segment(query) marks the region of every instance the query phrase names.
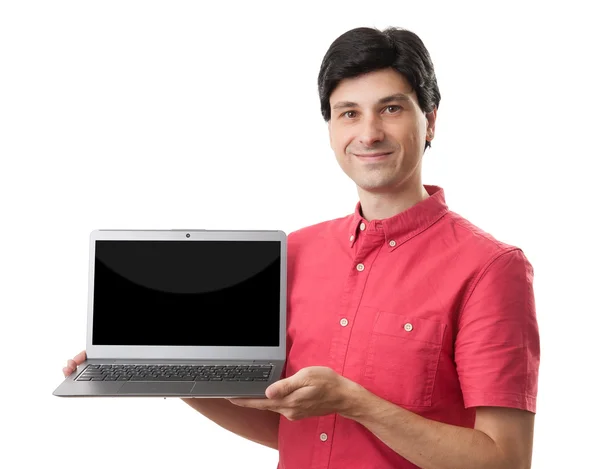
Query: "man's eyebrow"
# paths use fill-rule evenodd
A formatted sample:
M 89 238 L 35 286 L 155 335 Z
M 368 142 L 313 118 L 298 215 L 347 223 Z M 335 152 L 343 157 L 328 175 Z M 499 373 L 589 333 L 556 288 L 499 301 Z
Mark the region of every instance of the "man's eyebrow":
M 401 101 L 409 101 L 410 98 L 404 93 L 397 93 L 392 95 L 384 97 L 378 100 L 377 104 L 386 104 L 390 102 Z M 332 110 L 337 110 L 352 107 L 358 107 L 358 103 L 347 101 L 342 101 L 335 104 L 332 108 Z

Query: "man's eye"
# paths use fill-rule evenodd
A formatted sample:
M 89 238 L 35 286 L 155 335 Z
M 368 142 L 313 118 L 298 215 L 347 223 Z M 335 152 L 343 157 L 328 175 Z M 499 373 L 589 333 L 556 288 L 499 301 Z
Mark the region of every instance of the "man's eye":
M 386 109 L 387 110 L 392 109 L 392 111 L 390 112 L 398 111 L 403 108 L 399 107 L 401 106 L 392 105 L 391 106 L 387 106 Z
M 354 114 L 356 112 L 354 111 L 347 111 L 342 114 L 342 117 L 348 117 L 352 118 L 353 116 L 348 115 L 350 114 Z

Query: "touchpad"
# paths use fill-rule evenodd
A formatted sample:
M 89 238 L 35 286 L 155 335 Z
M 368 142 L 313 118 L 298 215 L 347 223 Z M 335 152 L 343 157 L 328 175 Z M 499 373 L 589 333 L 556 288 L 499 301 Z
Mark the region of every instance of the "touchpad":
M 189 394 L 195 383 L 193 382 L 127 382 L 119 389 L 118 394 L 161 395 L 174 395 Z

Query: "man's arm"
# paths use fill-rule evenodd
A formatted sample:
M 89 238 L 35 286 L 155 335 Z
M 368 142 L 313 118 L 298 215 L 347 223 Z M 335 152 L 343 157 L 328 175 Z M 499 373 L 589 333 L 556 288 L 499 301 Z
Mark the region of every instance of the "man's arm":
M 232 404 L 228 399 L 212 398 L 183 398 L 182 400 L 203 415 L 220 426 L 242 437 L 252 441 L 274 449 L 278 449 L 278 431 L 280 414 L 267 410 L 261 410 L 249 408 L 242 408 Z
M 378 397 L 362 386 L 326 367 L 306 367 L 292 376 L 270 385 L 266 391 L 267 399 L 234 399 L 230 402 L 247 409 L 272 410 L 281 414 L 291 421 L 336 413 L 362 425 L 398 454 L 423 469 L 530 469 L 533 441 L 534 413 L 507 407 L 477 407 L 475 428 L 467 428 L 443 423 L 425 418 Z
M 375 396 L 366 389 L 356 386 L 352 392 L 345 410 L 339 414 L 361 424 L 397 453 L 414 464 L 424 469 L 525 469 L 531 468 L 534 422 L 535 414 L 522 410 L 497 407 L 481 407 L 476 409 L 476 420 L 474 429 L 455 426 L 427 419 Z

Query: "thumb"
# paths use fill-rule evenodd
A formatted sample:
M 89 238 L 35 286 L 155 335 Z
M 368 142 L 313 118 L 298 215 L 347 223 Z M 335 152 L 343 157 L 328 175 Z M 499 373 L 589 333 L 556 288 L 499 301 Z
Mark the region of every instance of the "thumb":
M 292 378 L 287 378 L 274 383 L 267 388 L 265 392 L 267 398 L 272 399 L 279 399 L 283 398 L 295 390 L 297 386 L 295 384 L 291 379 Z

